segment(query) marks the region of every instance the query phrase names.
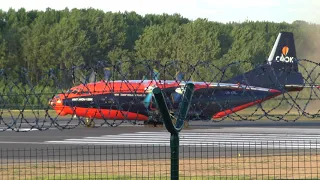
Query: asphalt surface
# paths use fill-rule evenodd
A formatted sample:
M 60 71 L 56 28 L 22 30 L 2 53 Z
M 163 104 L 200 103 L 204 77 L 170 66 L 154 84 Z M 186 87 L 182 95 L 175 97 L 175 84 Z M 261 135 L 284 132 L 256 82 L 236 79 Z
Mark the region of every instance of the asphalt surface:
M 136 159 L 143 159 L 166 158 L 170 158 L 170 135 L 164 127 L 135 126 L 125 123 L 117 127 L 110 127 L 106 126 L 97 128 L 89 128 L 75 124 L 70 124 L 65 120 L 61 120 L 59 125 L 78 126 L 73 129 L 60 130 L 48 124 L 49 129 L 45 131 L 34 130 L 27 132 L 16 132 L 8 130 L 0 133 L 0 151 L 1 163 L 5 158 L 8 161 L 21 161 L 22 159 L 35 160 L 70 161 L 93 160 Z M 298 153 L 303 153 L 305 154 L 315 152 L 320 146 L 318 142 L 320 139 L 320 121 L 306 121 L 300 120 L 296 122 L 277 122 L 266 120 L 260 121 L 248 122 L 244 121 L 238 122 L 234 121 L 210 122 L 191 122 L 189 127 L 180 133 L 180 157 L 194 158 L 192 157 L 224 157 L 237 156 L 238 154 L 247 155 L 253 155 L 287 153 L 291 154 Z M 30 124 L 24 123 L 20 128 L 24 130 L 30 129 Z M 1 123 L 0 128 L 5 129 L 5 125 Z

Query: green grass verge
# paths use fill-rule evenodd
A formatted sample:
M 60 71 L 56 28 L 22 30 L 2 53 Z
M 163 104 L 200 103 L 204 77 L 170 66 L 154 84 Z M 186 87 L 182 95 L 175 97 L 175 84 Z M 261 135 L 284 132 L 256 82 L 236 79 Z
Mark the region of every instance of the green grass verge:
M 207 158 L 192 158 L 186 157 L 179 160 L 180 179 L 298 179 L 311 179 L 317 177 L 319 173 L 315 173 L 319 168 L 318 160 L 320 156 L 313 154 L 290 154 L 275 155 L 271 154 L 264 156 L 251 155 L 244 154 L 240 156 Z M 128 179 L 170 179 L 170 159 L 152 159 L 148 160 L 121 160 L 99 161 L 88 161 L 66 162 L 62 161 L 56 162 L 44 162 L 40 160 L 35 163 L 31 162 L 9 163 L 2 164 L 0 170 L 0 175 L 1 179 L 28 179 L 30 180 L 45 179 L 49 180 L 54 179 L 121 179 L 125 180 Z
M 49 111 L 41 110 L 25 110 L 22 112 L 19 110 L 1 110 L 0 113 L 2 113 L 2 118 L 6 119 L 17 118 L 21 118 L 22 116 L 27 119 L 44 118 L 48 118 L 48 116 L 54 118 L 59 116 L 56 112 L 55 110 L 47 110 Z M 64 116 L 67 117 L 72 117 L 70 116 Z M 62 115 L 61 117 L 63 117 Z

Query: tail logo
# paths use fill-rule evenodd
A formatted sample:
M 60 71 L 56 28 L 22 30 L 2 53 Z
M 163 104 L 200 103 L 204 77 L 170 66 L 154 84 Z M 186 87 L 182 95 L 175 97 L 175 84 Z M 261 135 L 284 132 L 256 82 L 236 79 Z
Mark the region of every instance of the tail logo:
M 284 46 L 282 49 L 282 53 L 281 56 L 276 56 L 276 59 L 274 59 L 278 62 L 293 63 L 293 58 L 295 57 L 288 57 L 287 55 L 289 51 L 289 47 L 288 46 Z
M 289 50 L 290 49 L 286 46 L 285 45 L 282 49 L 282 54 L 285 56 L 288 54 Z

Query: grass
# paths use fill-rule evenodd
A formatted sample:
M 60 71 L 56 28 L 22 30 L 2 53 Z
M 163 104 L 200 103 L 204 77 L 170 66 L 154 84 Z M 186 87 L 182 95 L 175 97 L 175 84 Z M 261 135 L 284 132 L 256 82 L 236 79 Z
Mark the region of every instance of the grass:
M 233 157 L 227 157 L 188 159 L 180 159 L 180 179 L 206 179 L 276 179 L 317 178 L 320 166 L 319 165 L 320 155 L 311 155 L 305 154 L 300 156 L 287 154 L 283 156 L 248 156 L 244 155 Z M 1 179 L 28 179 L 32 180 L 41 179 L 127 179 L 170 179 L 170 161 L 169 158 L 165 160 L 158 159 L 150 160 L 138 160 L 90 161 L 84 162 L 80 161 L 66 162 L 31 162 L 26 160 L 22 163 L 17 163 L 11 164 L 2 160 L 0 175 Z
M 1 114 L 2 112 L 2 117 L 9 117 L 14 116 L 12 117 L 17 117 L 21 116 L 21 113 L 25 118 L 38 117 L 45 117 L 47 115 L 53 116 L 57 116 L 56 111 L 54 110 L 47 110 L 49 111 L 41 110 L 25 110 L 22 112 L 20 111 L 22 110 L 6 110 L 4 109 L 0 111 Z
M 134 177 L 128 176 L 108 175 L 94 175 L 96 174 L 88 175 L 80 175 L 75 174 L 71 175 L 61 175 L 45 177 L 40 176 L 29 180 L 53 180 L 57 179 L 70 180 L 77 180 L 81 179 L 85 180 L 94 179 L 104 179 L 123 180 L 146 180 L 151 178 L 149 177 Z M 240 179 L 244 180 L 247 179 L 249 180 L 251 178 L 238 176 L 231 177 L 233 176 L 202 176 L 186 177 L 180 176 L 179 179 L 198 180 L 202 179 L 211 180 L 218 179 L 222 180 L 233 179 L 237 180 Z M 153 180 L 166 180 L 170 179 L 170 176 L 165 176 L 167 177 L 152 177 Z
M 308 108 L 305 111 L 305 113 L 309 113 L 311 115 L 301 115 L 301 112 L 299 112 L 294 108 L 291 109 L 287 108 L 278 108 L 271 111 L 270 112 L 271 108 L 264 108 L 262 111 L 261 108 L 251 107 L 237 112 L 229 115 L 229 117 L 224 117 L 216 120 L 222 120 L 220 119 L 227 120 L 231 120 L 229 119 L 236 120 L 242 120 L 247 117 L 247 120 L 317 120 L 315 121 L 320 120 L 320 115 L 316 116 L 312 115 L 320 114 L 320 110 L 319 106 L 313 106 Z M 267 112 L 267 116 L 266 117 L 265 112 Z

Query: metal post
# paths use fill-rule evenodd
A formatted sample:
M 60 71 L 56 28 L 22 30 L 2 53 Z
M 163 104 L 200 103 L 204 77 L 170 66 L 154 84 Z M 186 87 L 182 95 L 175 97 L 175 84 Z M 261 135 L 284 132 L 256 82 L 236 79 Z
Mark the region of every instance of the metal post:
M 178 180 L 179 178 L 179 133 L 183 127 L 186 116 L 189 109 L 194 88 L 194 84 L 190 83 L 188 83 L 185 87 L 185 91 L 181 105 L 179 108 L 179 115 L 177 119 L 176 125 L 174 125 L 170 116 L 169 111 L 161 90 L 162 89 L 158 88 L 153 89 L 153 93 L 154 95 L 164 122 L 166 128 L 171 134 L 170 140 L 171 158 L 171 180 Z
M 176 134 L 171 134 L 170 141 L 171 159 L 171 180 L 178 180 L 179 178 L 179 135 L 178 133 Z

